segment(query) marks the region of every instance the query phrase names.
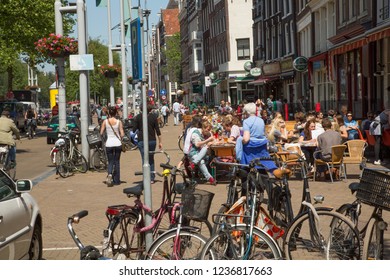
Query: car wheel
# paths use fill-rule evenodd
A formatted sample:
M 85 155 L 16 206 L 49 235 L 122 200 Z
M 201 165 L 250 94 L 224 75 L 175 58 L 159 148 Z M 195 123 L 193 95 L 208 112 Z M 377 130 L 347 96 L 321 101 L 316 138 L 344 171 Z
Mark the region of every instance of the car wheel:
M 42 235 L 41 228 L 40 226 L 36 224 L 34 228 L 34 230 L 30 246 L 29 252 L 28 252 L 30 261 L 31 260 L 38 260 L 42 259 Z

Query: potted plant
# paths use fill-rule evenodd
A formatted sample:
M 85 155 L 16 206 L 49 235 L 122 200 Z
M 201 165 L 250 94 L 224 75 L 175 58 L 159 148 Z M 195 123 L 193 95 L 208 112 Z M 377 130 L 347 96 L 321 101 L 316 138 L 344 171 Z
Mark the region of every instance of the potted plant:
M 67 57 L 71 54 L 75 54 L 78 53 L 78 43 L 76 39 L 69 37 L 61 35 L 57 35 L 52 33 L 47 37 L 43 38 L 34 43 L 36 50 L 44 56 L 53 58 L 60 57 Z
M 100 66 L 100 70 L 103 75 L 108 78 L 114 78 L 118 77 L 118 76 L 121 71 L 121 70 L 120 66 L 114 64 L 112 65 L 104 65 Z

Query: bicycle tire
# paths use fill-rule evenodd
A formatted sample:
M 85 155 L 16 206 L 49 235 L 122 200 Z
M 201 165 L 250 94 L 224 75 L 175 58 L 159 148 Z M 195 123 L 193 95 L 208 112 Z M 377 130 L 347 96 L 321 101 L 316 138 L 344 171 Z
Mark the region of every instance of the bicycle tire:
M 114 259 L 129 259 L 136 260 L 140 259 L 144 250 L 144 243 L 143 234 L 133 230 L 137 226 L 138 214 L 132 211 L 126 213 L 119 216 L 113 218 L 108 227 L 113 229 L 109 238 L 109 242 L 108 247 L 103 249 L 103 256 Z
M 208 238 L 212 236 L 213 227 L 212 227 L 211 223 L 207 220 L 190 219 L 188 223 L 188 226 L 193 227 L 199 230 L 199 231 L 196 232 L 198 233 L 204 237 Z
M 86 173 L 88 170 L 88 163 L 86 159 L 79 150 L 75 148 L 72 156 L 72 160 L 74 165 L 75 170 L 81 173 Z
M 173 253 L 174 244 L 176 236 L 176 230 L 166 232 L 158 237 L 152 244 L 145 257 L 146 260 L 194 260 L 199 259 L 200 254 L 203 248 L 207 241 L 206 238 L 199 234 L 185 229 L 181 229 L 179 234 L 180 242 L 180 249 L 178 253 L 179 255 L 174 256 Z
M 64 150 L 63 151 L 62 149 L 58 151 L 56 155 L 56 170 L 59 175 L 63 178 L 66 178 L 72 175 L 73 173 L 71 165 Z
M 217 234 L 215 233 L 219 232 L 221 225 L 225 218 L 222 216 L 217 215 L 214 219 L 215 219 L 212 231 L 212 235 Z M 229 209 L 230 208 L 226 205 L 222 205 L 218 211 L 217 214 L 222 214 L 226 213 Z
M 92 154 L 91 159 L 91 164 L 95 171 L 106 171 L 107 169 L 107 161 L 105 156 L 104 151 L 99 148 L 100 149 L 96 149 Z
M 362 259 L 365 260 L 382 260 L 383 258 L 383 231 L 380 230 L 378 224 L 381 221 L 375 218 L 371 218 L 367 225 L 365 236 L 363 242 L 363 246 Z
M 320 243 L 312 237 L 312 231 L 308 211 L 300 215 L 294 220 L 285 233 L 284 248 L 285 258 L 291 260 L 301 260 L 308 259 L 312 260 L 325 259 L 360 259 L 360 245 L 359 234 L 353 223 L 343 215 L 337 212 L 325 210 L 316 210 L 319 217 L 319 225 L 321 238 Z
M 183 133 L 179 136 L 178 141 L 178 146 L 181 151 L 183 151 L 184 145 L 183 136 L 184 138 L 184 133 Z
M 355 226 L 358 227 L 358 223 L 359 215 L 355 213 L 358 212 L 353 210 L 354 207 L 355 209 L 354 204 L 349 203 L 345 203 L 336 210 L 336 211 L 350 219 Z
M 10 162 L 8 162 L 5 168 L 5 172 L 9 175 L 10 179 L 11 177 L 14 181 L 16 178 L 16 165 L 13 166 L 12 167 Z
M 228 231 L 220 231 L 209 239 L 201 252 L 200 259 L 205 260 L 277 260 L 282 258 L 281 250 L 277 244 L 268 234 L 256 227 L 253 228 L 252 241 L 249 241 L 249 249 L 248 246 L 248 239 L 244 237 L 249 234 L 250 228 L 244 224 L 237 224 L 235 225 L 231 225 L 231 229 Z

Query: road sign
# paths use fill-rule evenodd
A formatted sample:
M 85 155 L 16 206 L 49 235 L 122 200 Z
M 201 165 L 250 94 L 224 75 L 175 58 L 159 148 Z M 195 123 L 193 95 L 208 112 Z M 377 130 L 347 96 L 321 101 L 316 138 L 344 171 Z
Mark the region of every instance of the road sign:
M 148 96 L 150 97 L 154 96 L 154 92 L 152 90 L 148 90 Z
M 166 99 L 166 95 L 161 95 L 161 99 L 164 100 Z
M 161 89 L 160 94 L 162 95 L 166 95 L 167 93 L 166 89 Z

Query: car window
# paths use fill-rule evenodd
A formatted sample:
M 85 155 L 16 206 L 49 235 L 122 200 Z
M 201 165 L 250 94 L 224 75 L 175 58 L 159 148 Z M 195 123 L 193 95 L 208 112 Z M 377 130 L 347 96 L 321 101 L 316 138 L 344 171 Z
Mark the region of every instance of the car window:
M 0 174 L 0 201 L 8 200 L 9 199 L 13 197 L 16 193 L 15 191 L 13 182 L 8 177 L 1 173 Z

